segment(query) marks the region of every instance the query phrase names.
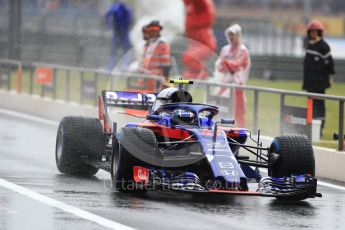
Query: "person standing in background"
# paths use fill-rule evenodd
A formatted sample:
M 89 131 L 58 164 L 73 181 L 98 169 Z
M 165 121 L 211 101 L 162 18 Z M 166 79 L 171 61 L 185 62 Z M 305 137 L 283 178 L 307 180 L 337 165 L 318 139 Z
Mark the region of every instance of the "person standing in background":
M 304 60 L 304 73 L 303 84 L 302 88 L 308 92 L 314 93 L 325 94 L 325 90 L 331 87 L 331 76 L 335 74 L 333 58 L 332 57 L 330 48 L 326 41 L 323 39 L 324 27 L 320 22 L 316 20 L 312 20 L 307 27 L 307 34 L 309 41 L 306 48 L 306 54 Z M 317 119 L 321 120 L 321 137 L 325 122 L 326 114 L 325 101 L 323 100 L 313 100 L 313 119 Z
M 147 25 L 142 28 L 143 38 L 146 42 L 144 48 L 144 53 L 140 64 L 139 71 L 140 73 L 164 77 L 164 80 L 168 81 L 169 74 L 171 67 L 170 47 L 168 43 L 165 38 L 161 36 L 161 32 L 163 27 L 158 20 L 154 20 Z
M 130 26 L 132 22 L 132 13 L 130 8 L 125 3 L 120 0 L 115 0 L 108 10 L 105 16 L 106 28 L 112 28 L 113 32 L 112 44 L 111 51 L 111 59 L 107 66 L 107 70 L 112 71 L 116 63 L 120 59 L 120 54 L 119 50 L 121 47 L 124 55 L 131 47 L 129 37 L 129 32 Z
M 183 73 L 183 77 L 189 79 L 206 79 L 208 76 L 208 71 L 206 67 L 204 62 L 211 57 L 214 53 L 216 49 L 216 40 L 213 31 L 212 27 L 215 20 L 215 8 L 213 0 L 184 0 L 184 2 L 186 9 L 185 36 L 190 40 L 187 48 L 183 55 L 182 60 L 185 67 L 185 71 Z
M 178 36 L 184 32 L 185 13 L 184 4 L 182 0 L 132 0 L 133 4 L 133 11 L 135 20 L 131 29 L 130 36 L 131 42 L 135 52 L 136 58 L 142 57 L 142 49 L 143 45 L 142 40 L 142 27 L 148 23 L 153 20 L 159 20 L 164 26 L 164 36 L 168 42 L 172 42 L 175 38 L 175 36 Z M 135 70 L 135 66 L 133 62 L 133 71 Z
M 216 70 L 219 74 L 223 83 L 232 83 L 242 85 L 244 85 L 248 79 L 251 64 L 250 55 L 248 50 L 246 46 L 241 42 L 242 29 L 238 24 L 234 24 L 225 30 L 225 35 L 229 44 L 223 47 L 220 54 L 215 66 Z M 234 116 L 238 127 L 246 127 L 245 117 L 246 109 L 246 98 L 244 90 L 240 89 L 235 89 L 233 100 L 233 104 Z M 225 90 L 222 87 L 218 93 L 220 95 L 224 94 Z

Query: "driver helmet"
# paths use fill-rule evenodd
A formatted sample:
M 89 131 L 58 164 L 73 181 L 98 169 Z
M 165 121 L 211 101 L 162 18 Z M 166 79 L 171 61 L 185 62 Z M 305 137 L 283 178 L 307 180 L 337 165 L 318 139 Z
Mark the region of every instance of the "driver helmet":
M 186 91 L 177 89 L 178 88 L 165 88 L 167 89 L 163 89 L 157 96 L 154 104 L 151 111 L 153 112 L 151 113 L 157 113 L 157 112 L 162 105 L 170 103 L 186 102 L 189 103 L 193 102 L 192 96 Z
M 184 124 L 191 125 L 195 124 L 196 118 L 195 114 L 193 112 L 182 109 L 176 109 L 173 111 L 172 120 L 172 124 L 176 125 L 179 124 Z

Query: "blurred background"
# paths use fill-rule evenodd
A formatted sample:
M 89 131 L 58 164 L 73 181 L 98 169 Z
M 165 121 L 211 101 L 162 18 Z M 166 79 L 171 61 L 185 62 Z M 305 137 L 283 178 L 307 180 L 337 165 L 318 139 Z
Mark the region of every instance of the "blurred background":
M 5 58 L 19 59 L 30 62 L 35 61 L 93 68 L 101 68 L 105 66 L 110 56 L 112 33 L 105 25 L 104 15 L 113 1 L 108 0 L 0 0 L 0 57 Z M 253 75 L 261 77 L 269 77 L 273 75 L 284 78 L 288 77 L 295 78 L 301 78 L 301 65 L 293 64 L 294 62 L 299 63 L 304 52 L 303 48 L 306 24 L 312 18 L 318 19 L 325 25 L 327 42 L 331 45 L 334 58 L 340 60 L 345 58 L 345 41 L 344 37 L 345 23 L 345 1 L 338 0 L 215 0 L 217 18 L 214 29 L 218 44 L 218 51 L 226 42 L 223 30 L 233 23 L 239 23 L 243 28 L 243 39 L 253 55 Z M 139 20 L 138 15 L 146 1 L 126 0 L 134 12 L 134 20 Z M 285 73 L 285 70 L 295 70 L 295 74 Z M 278 73 L 277 66 L 281 67 L 285 63 Z M 156 11 L 161 10 L 158 5 Z M 21 16 L 21 23 L 17 20 Z M 286 63 L 293 63 L 287 67 Z M 177 6 L 176 10 L 181 10 Z

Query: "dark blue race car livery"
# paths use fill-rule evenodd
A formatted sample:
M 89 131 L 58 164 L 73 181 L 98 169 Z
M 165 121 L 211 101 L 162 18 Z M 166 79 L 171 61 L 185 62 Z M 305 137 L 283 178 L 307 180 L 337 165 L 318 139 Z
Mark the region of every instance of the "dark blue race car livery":
M 69 116 L 62 119 L 58 131 L 56 145 L 56 163 L 60 172 L 73 175 L 86 176 L 92 176 L 100 169 L 110 172 L 114 188 L 118 191 L 140 193 L 159 190 L 167 191 L 202 193 L 217 193 L 237 195 L 248 195 L 273 197 L 286 200 L 301 200 L 322 195 L 317 192 L 317 180 L 315 176 L 315 163 L 313 150 L 309 141 L 305 136 L 297 135 L 287 135 L 276 137 L 269 147 L 263 147 L 260 138 L 260 132 L 254 137 L 247 128 L 234 128 L 235 121 L 231 119 L 216 119 L 219 110 L 216 106 L 193 102 L 192 94 L 182 88 L 184 84 L 189 84 L 193 82 L 179 79 L 170 82 L 178 84 L 178 88 L 166 88 L 155 94 L 119 91 L 103 91 L 99 98 L 99 119 L 94 118 L 76 117 Z M 118 129 L 118 123 L 110 120 L 110 111 L 115 110 L 119 112 L 119 108 L 125 108 L 125 111 L 147 111 L 146 116 L 137 123 L 127 122 L 122 128 Z M 268 168 L 268 176 L 263 177 L 260 168 Z M 126 115 L 139 116 L 132 113 Z M 243 155 L 244 151 L 250 154 Z

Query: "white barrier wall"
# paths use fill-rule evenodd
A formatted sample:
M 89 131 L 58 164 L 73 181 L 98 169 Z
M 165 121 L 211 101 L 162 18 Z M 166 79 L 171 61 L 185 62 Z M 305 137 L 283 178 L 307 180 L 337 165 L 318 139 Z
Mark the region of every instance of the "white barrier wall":
M 98 109 L 94 106 L 80 105 L 76 103 L 67 103 L 62 101 L 49 99 L 50 98 L 42 98 L 38 96 L 33 96 L 22 94 L 19 95 L 13 92 L 1 91 L 0 89 L 0 108 L 21 112 L 53 120 L 60 121 L 65 115 L 88 116 L 97 117 Z M 329 179 L 345 182 L 345 153 L 331 149 L 319 147 L 314 147 L 316 163 L 316 176 Z M 268 146 L 271 142 L 272 138 L 264 138 L 264 146 Z
M 315 158 L 316 170 L 316 176 L 319 177 L 334 180 L 345 182 L 345 152 L 340 152 L 333 149 L 326 148 L 315 146 L 313 146 Z M 270 146 L 271 142 L 272 142 L 273 138 L 269 137 L 263 137 L 263 146 Z
M 83 116 L 87 116 L 98 117 L 98 110 L 95 106 L 85 105 L 81 105 L 77 103 L 67 103 L 63 101 L 59 100 L 54 100 L 50 98 L 43 98 L 36 95 L 18 94 L 13 91 L 9 93 L 6 91 L 0 91 L 0 108 L 21 112 L 53 120 L 60 121 L 63 117 L 68 115 Z

